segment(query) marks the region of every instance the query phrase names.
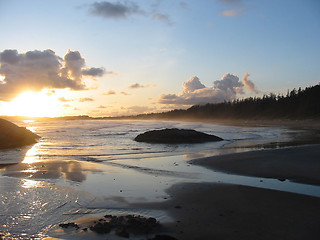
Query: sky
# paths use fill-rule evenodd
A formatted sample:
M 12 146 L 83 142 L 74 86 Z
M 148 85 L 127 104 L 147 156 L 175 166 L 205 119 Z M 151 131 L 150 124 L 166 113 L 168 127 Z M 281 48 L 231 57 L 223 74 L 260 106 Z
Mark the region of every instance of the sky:
M 286 93 L 288 89 L 311 86 L 319 84 L 320 48 L 320 1 L 316 0 L 155 0 L 110 0 L 106 1 L 74 0 L 0 0 L 0 18 L 1 26 L 0 49 L 0 115 L 46 116 L 87 115 L 95 117 L 102 116 L 116 116 L 165 111 L 173 109 L 184 109 L 196 104 L 214 103 L 273 93 Z

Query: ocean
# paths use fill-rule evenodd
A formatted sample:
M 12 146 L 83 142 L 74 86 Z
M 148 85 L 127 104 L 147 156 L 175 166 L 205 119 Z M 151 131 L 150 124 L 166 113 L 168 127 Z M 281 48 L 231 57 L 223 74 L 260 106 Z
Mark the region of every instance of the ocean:
M 212 171 L 202 167 L 189 164 L 188 160 L 209 156 L 260 149 L 279 146 L 290 141 L 293 136 L 300 134 L 301 130 L 290 129 L 283 127 L 274 127 L 262 125 L 253 127 L 210 124 L 193 122 L 108 120 L 63 120 L 35 121 L 27 120 L 14 123 L 29 129 L 42 137 L 37 144 L 20 149 L 1 151 L 0 160 L 0 233 L 9 238 L 25 239 L 34 238 L 42 238 L 48 236 L 60 236 L 57 227 L 58 223 L 74 219 L 84 215 L 92 215 L 104 213 L 121 213 L 130 212 L 130 205 L 136 203 L 164 201 L 171 197 L 165 192 L 169 187 L 177 183 L 190 182 L 214 182 L 238 184 L 266 188 L 311 195 L 320 196 L 319 187 L 295 183 L 287 181 L 281 182 L 275 179 L 268 179 L 240 176 Z M 146 131 L 164 128 L 175 128 L 192 129 L 221 137 L 225 141 L 196 144 L 150 144 L 133 141 L 137 135 Z M 139 214 L 152 216 L 162 221 L 170 221 L 169 217 L 162 211 L 157 212 L 144 209 L 135 210 Z

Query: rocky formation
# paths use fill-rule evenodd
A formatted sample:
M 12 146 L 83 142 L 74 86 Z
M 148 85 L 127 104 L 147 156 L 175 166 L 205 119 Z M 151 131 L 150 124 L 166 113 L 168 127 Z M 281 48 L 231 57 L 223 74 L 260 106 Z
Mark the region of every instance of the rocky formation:
M 174 128 L 172 129 L 167 129 L 148 131 L 144 133 L 137 136 L 134 140 L 138 142 L 159 143 L 164 143 L 168 144 L 172 143 L 176 144 L 177 143 L 200 143 L 214 141 L 222 141 L 223 139 L 219 137 L 215 136 L 189 129 L 180 129 Z
M 124 238 L 130 238 L 131 235 L 139 236 L 143 239 L 142 237 L 151 233 L 155 233 L 160 229 L 161 225 L 155 218 L 136 215 L 117 216 L 113 215 L 105 215 L 104 218 L 99 219 L 99 220 L 94 222 L 91 226 L 80 229 L 85 232 L 90 231 L 100 234 L 108 234 L 114 232 L 118 236 Z M 60 227 L 65 229 L 69 228 L 79 230 L 81 226 L 73 222 L 63 223 L 59 224 Z M 157 234 L 152 238 L 147 240 L 176 240 L 176 238 L 163 234 Z
M 23 127 L 19 127 L 16 125 L 6 120 L 2 119 L 0 119 L 0 149 L 4 149 L 17 147 L 21 147 L 27 145 L 33 144 L 37 142 L 36 139 L 40 138 L 39 136 L 35 134 Z

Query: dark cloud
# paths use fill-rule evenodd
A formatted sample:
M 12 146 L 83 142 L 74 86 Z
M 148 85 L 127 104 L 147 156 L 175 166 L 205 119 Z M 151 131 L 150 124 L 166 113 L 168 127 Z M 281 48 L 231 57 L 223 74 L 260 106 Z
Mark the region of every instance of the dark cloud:
M 129 88 L 134 89 L 144 88 L 144 86 L 138 83 L 133 83 L 135 84 L 131 84 L 129 87 Z
M 80 97 L 79 102 L 89 102 L 96 101 L 92 98 L 87 98 L 89 97 L 85 98 L 81 98 Z
M 49 49 L 43 51 L 35 50 L 24 53 L 20 53 L 16 50 L 5 50 L 0 53 L 0 74 L 3 78 L 0 82 L 0 101 L 9 101 L 21 92 L 26 90 L 39 91 L 43 89 L 59 89 L 68 88 L 72 90 L 86 90 L 87 88 L 82 79 L 84 75 L 82 72 L 86 70 L 91 73 L 96 72 L 98 68 L 85 69 L 85 60 L 78 51 L 68 51 L 64 58 L 57 56 L 54 51 Z M 99 77 L 102 74 L 100 70 Z
M 237 94 L 244 94 L 244 87 L 248 87 L 240 81 L 238 76 L 228 73 L 224 74 L 220 80 L 214 81 L 213 87 L 207 87 L 201 83 L 198 77 L 191 77 L 188 81 L 183 83 L 183 90 L 179 95 L 173 94 L 163 94 L 159 97 L 158 102 L 162 104 L 185 105 L 191 105 L 211 103 L 216 103 L 225 101 L 229 101 L 233 100 L 237 98 Z
M 138 83 L 134 83 L 134 84 L 129 85 L 129 88 L 133 89 L 148 88 L 152 88 L 157 86 L 153 84 L 150 84 L 142 85 Z
M 118 2 L 114 3 L 106 1 L 101 1 L 103 2 L 96 2 L 92 4 L 91 5 L 91 13 L 94 15 L 106 18 L 111 18 L 118 19 L 125 18 L 129 15 L 135 14 L 139 14 L 143 13 L 142 9 L 141 11 L 138 5 L 132 2 L 123 2 L 125 3 Z
M 104 68 L 97 68 L 94 67 L 90 68 L 82 70 L 82 74 L 86 76 L 99 77 L 103 76 L 106 72 Z

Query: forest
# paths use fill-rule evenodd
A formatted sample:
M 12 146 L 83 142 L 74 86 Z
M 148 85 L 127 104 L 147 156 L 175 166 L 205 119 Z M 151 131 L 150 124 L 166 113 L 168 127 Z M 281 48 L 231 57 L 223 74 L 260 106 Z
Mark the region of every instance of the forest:
M 278 95 L 271 93 L 262 97 L 251 97 L 243 99 L 239 99 L 232 101 L 220 103 L 208 103 L 204 105 L 195 105 L 185 110 L 179 109 L 167 112 L 144 114 L 130 117 L 128 118 L 141 119 L 164 119 L 168 120 L 183 119 L 249 119 L 316 119 L 320 118 L 320 84 L 306 88 L 302 90 L 301 88 L 288 91 L 286 95 L 280 94 Z

